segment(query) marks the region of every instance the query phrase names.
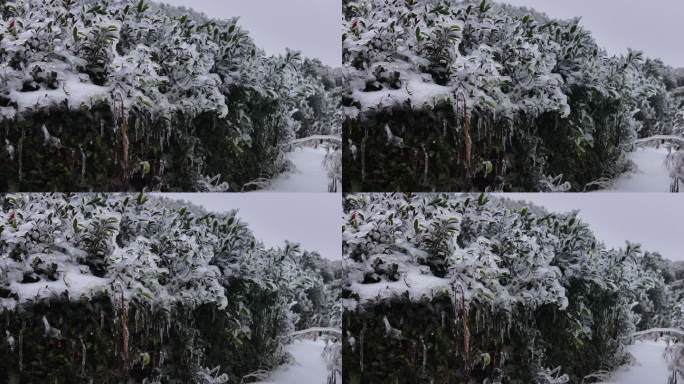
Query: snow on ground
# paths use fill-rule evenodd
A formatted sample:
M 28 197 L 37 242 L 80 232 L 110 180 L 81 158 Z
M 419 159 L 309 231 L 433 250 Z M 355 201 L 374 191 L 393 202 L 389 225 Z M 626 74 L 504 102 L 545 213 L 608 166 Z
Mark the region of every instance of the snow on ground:
M 328 174 L 323 163 L 327 151 L 323 145 L 316 148 L 303 146 L 296 149 L 288 154 L 288 158 L 295 166 L 295 170 L 291 172 L 282 174 L 276 177 L 266 191 L 285 192 L 328 192 Z
M 326 384 L 328 373 L 326 362 L 322 356 L 323 351 L 325 347 L 325 342 L 319 339 L 318 341 L 306 340 L 296 341 L 292 344 L 288 346 L 288 350 L 293 357 L 294 361 L 289 365 L 280 367 L 273 371 L 270 378 L 259 384 Z
M 659 384 L 667 384 L 670 373 L 668 365 L 663 356 L 666 346 L 665 341 L 640 341 L 628 347 L 629 352 L 635 357 L 635 361 L 634 365 L 621 367 L 614 373 L 609 382 L 603 384 L 642 384 L 646 383 Z
M 622 175 L 616 179 L 612 187 L 605 192 L 669 192 L 671 180 L 669 173 L 665 165 L 666 158 L 668 154 L 667 148 L 647 148 L 640 148 L 630 154 L 630 158 L 636 165 L 637 169 L 633 172 L 627 173 Z

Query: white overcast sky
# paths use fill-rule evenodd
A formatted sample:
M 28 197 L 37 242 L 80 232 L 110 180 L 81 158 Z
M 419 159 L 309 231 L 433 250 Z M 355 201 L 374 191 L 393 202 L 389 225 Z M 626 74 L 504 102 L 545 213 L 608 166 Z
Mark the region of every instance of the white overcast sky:
M 303 248 L 310 251 L 317 251 L 325 258 L 341 261 L 341 243 L 342 209 L 341 194 L 325 193 L 199 193 L 160 194 L 169 198 L 188 201 L 214 212 L 225 212 L 235 209 L 239 210 L 238 217 L 247 223 L 257 239 L 263 241 L 267 247 L 283 246 L 286 240 L 301 243 Z
M 578 16 L 582 17 L 582 24 L 590 30 L 598 43 L 612 53 L 626 52 L 627 47 L 643 51 L 650 57 L 662 59 L 665 63 L 674 67 L 684 67 L 684 0 L 497 0 L 500 2 L 533 8 L 555 18 L 567 19 Z
M 236 16 L 240 17 L 240 25 L 250 32 L 257 45 L 270 54 L 282 53 L 287 48 L 298 50 L 308 57 L 320 59 L 323 63 L 335 67 L 341 66 L 341 54 L 342 50 L 341 39 L 341 0 L 160 0 L 162 2 L 178 6 L 184 6 L 204 13 L 210 17 L 220 19 L 226 19 Z
M 609 247 L 623 247 L 626 240 L 641 243 L 644 250 L 657 251 L 670 260 L 684 260 L 684 199 L 680 194 L 628 193 L 591 193 L 587 194 L 505 194 L 509 199 L 529 201 L 544 207 L 553 212 L 568 212 L 579 209 L 582 221 L 589 224 L 595 235 Z

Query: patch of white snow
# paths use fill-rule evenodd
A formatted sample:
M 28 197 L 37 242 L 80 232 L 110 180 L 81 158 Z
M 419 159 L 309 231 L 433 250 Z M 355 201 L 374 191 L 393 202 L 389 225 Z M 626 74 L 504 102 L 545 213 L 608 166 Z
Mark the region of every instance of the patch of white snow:
M 287 348 L 294 360 L 292 364 L 280 367 L 273 371 L 269 379 L 258 384 L 326 384 L 328 373 L 326 362 L 322 356 L 325 346 L 325 342 L 321 340 L 316 341 L 308 340 L 296 341 Z
M 626 173 L 617 178 L 611 188 L 605 192 L 669 192 L 671 180 L 670 175 L 665 163 L 668 153 L 667 149 L 663 148 L 648 148 L 640 148 L 630 154 L 630 158 L 636 165 L 637 169 L 632 172 Z
M 296 149 L 287 155 L 289 159 L 294 165 L 296 170 L 277 176 L 273 181 L 266 191 L 281 192 L 328 192 L 328 188 L 329 180 L 327 171 L 324 167 L 324 161 L 326 153 L 326 149 L 322 146 L 315 148 L 305 146 Z
M 669 376 L 671 374 L 663 354 L 666 348 L 666 343 L 663 341 L 640 341 L 628 347 L 629 352 L 634 356 L 636 361 L 634 365 L 621 367 L 614 373 L 609 382 L 602 383 L 604 384 L 642 384 L 646 383 L 663 384 L 667 384 Z

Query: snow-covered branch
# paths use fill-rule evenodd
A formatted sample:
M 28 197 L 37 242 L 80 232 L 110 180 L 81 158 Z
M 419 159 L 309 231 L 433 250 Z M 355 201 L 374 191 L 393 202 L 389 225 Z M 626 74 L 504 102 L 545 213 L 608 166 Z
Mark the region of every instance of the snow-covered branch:
M 342 143 L 342 139 L 341 136 L 327 135 L 313 135 L 311 136 L 297 139 L 290 141 L 290 144 L 293 145 L 301 144 L 312 141 L 329 141 L 338 143 Z
M 655 135 L 650 137 L 642 138 L 635 141 L 636 145 L 645 145 L 658 142 L 670 142 L 679 144 L 684 146 L 684 137 L 677 136 L 671 135 Z

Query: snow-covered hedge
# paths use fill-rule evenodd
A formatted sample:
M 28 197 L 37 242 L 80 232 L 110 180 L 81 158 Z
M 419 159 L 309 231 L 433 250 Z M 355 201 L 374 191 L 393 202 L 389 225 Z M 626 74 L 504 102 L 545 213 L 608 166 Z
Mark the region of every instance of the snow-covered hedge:
M 215 369 L 237 383 L 245 375 L 283 363 L 287 358 L 284 348 L 288 333 L 301 328 L 339 326 L 341 308 L 338 302 L 340 271 L 338 266 L 289 242 L 284 248 L 266 249 L 237 217 L 236 213 L 214 214 L 188 204 L 140 195 L 117 195 L 22 194 L 2 196 L 0 215 L 0 352 L 0 382 L 39 382 L 48 378 L 54 383 L 97 382 L 109 383 L 153 381 L 190 383 L 204 368 Z
M 347 195 L 343 233 L 343 253 L 349 273 L 343 293 L 346 312 L 343 320 L 345 373 L 350 382 L 404 383 L 415 382 L 499 382 L 546 383 L 542 379 L 561 366 L 559 377 L 567 374 L 573 383 L 594 372 L 615 366 L 623 361 L 626 338 L 633 330 L 671 324 L 673 302 L 669 300 L 670 263 L 656 253 L 644 252 L 637 244 L 628 244 L 624 249 L 607 249 L 577 217 L 576 213 L 552 214 L 539 207 L 490 197 L 440 194 Z
M 0 62 L 3 68 L 0 86 L 0 191 L 140 190 L 144 187 L 157 190 L 241 190 L 244 185 L 257 178 L 268 178 L 283 171 L 287 165 L 283 155 L 293 138 L 317 134 L 339 134 L 341 114 L 339 107 L 341 78 L 339 73 L 294 51 L 278 56 L 267 56 L 237 24 L 237 19 L 215 20 L 189 10 L 135 0 L 100 1 L 88 0 L 19 0 L 0 2 Z
M 344 151 L 346 189 L 354 191 L 509 190 L 565 190 L 569 188 L 563 181 L 552 186 L 542 181 L 563 175 L 572 190 L 581 190 L 598 178 L 610 178 L 626 169 L 625 155 L 637 136 L 671 131 L 676 107 L 672 91 L 676 85 L 672 69 L 657 60 L 646 59 L 634 50 L 623 56 L 610 56 L 596 44 L 590 33 L 579 25 L 579 20 L 553 20 L 532 10 L 483 1 L 346 0 L 343 4 L 343 60 L 349 85 L 343 98 L 345 116 L 343 131 L 346 139 Z

